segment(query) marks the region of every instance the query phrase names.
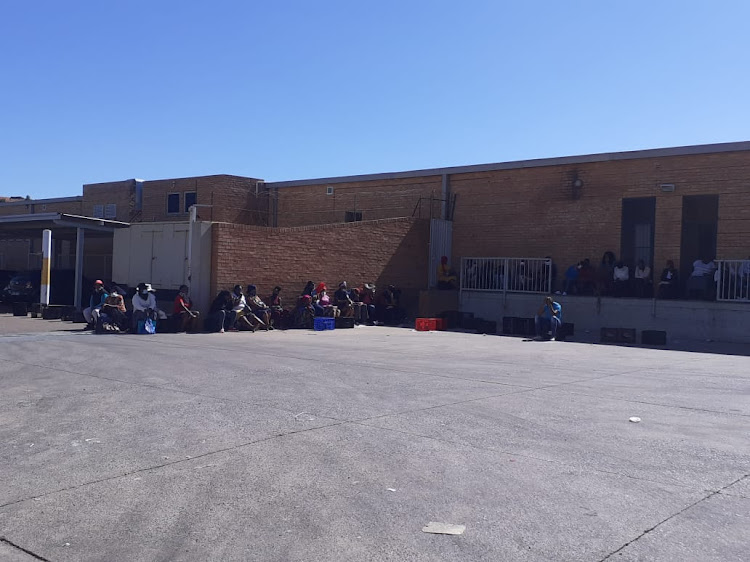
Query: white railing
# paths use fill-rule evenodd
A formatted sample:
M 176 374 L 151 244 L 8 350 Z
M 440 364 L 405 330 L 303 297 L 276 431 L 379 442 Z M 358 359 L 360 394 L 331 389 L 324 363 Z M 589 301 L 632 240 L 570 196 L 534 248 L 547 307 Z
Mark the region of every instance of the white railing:
M 746 260 L 717 260 L 717 301 L 750 302 L 750 259 Z
M 552 261 L 546 258 L 513 258 L 501 257 L 499 258 L 461 258 L 460 290 L 506 292 L 539 293 L 551 293 L 551 271 Z

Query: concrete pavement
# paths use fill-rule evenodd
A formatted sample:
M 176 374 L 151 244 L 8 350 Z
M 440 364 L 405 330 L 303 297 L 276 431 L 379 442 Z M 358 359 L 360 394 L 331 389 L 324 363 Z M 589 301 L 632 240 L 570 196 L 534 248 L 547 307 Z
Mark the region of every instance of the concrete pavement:
M 35 559 L 88 561 L 191 560 L 701 560 L 746 560 L 750 533 L 750 358 L 737 356 L 553 342 L 525 342 L 519 339 L 456 333 L 419 333 L 406 329 L 369 327 L 320 333 L 302 331 L 155 336 L 52 334 L 0 337 L 0 537 L 0 559 Z M 459 536 L 425 534 L 421 530 L 430 520 L 467 526 Z

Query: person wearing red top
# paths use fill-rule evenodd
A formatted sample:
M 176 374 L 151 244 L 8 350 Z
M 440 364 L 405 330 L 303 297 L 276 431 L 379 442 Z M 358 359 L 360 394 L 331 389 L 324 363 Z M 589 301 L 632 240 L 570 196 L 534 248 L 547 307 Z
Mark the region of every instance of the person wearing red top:
M 193 303 L 189 296 L 189 289 L 187 285 L 180 285 L 180 291 L 174 300 L 173 316 L 179 331 L 183 332 L 190 331 L 195 331 L 199 312 L 193 310 Z

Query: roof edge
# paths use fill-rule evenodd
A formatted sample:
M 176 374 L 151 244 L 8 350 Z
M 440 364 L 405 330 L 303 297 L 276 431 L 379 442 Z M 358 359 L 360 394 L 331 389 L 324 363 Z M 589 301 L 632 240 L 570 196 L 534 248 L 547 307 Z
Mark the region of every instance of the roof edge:
M 83 196 L 72 196 L 70 197 L 49 198 L 43 199 L 27 199 L 16 201 L 0 202 L 0 206 L 15 206 L 35 204 L 61 203 L 68 202 L 79 202 L 83 201 Z
M 523 160 L 488 164 L 482 164 L 413 170 L 409 171 L 368 174 L 272 182 L 265 182 L 266 188 L 276 188 L 293 187 L 392 179 L 410 178 L 428 176 L 440 176 L 446 174 L 456 174 L 566 165 L 675 156 L 722 153 L 744 151 L 750 151 L 750 141 L 697 145 L 629 151 Z

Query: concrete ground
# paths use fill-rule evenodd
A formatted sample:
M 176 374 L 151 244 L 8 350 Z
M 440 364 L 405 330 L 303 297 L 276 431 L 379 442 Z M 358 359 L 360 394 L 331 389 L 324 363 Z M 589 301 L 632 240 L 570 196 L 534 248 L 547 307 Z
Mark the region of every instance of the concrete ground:
M 527 342 L 514 338 L 369 327 L 331 332 L 289 332 L 135 336 L 56 332 L 0 338 L 0 559 L 12 561 L 145 561 L 158 560 L 361 561 L 400 560 L 748 561 L 750 538 L 750 363 L 749 357 L 555 342 Z M 455 536 L 423 533 L 429 521 L 465 525 L 465 533 Z M 13 332 L 12 318 L 0 318 L 3 333 Z

